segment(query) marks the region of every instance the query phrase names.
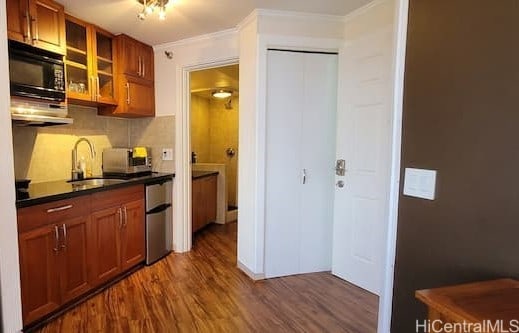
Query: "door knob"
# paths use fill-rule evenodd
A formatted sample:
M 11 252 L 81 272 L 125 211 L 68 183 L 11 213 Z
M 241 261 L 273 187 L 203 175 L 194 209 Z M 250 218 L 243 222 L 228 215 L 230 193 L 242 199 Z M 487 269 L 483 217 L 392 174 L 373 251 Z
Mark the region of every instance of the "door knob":
M 343 180 L 339 180 L 338 182 L 337 180 L 336 186 L 339 188 L 343 188 L 345 186 L 345 182 Z

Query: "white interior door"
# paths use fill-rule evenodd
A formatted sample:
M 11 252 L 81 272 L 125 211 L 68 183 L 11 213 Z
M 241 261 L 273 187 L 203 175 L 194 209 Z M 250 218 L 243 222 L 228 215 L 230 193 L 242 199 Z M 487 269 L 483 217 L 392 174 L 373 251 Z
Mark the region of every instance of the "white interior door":
M 273 277 L 327 270 L 331 270 L 331 247 L 333 216 L 333 193 L 334 183 L 333 166 L 335 155 L 335 125 L 337 81 L 337 56 L 328 54 L 316 54 L 282 51 L 268 51 L 266 139 L 265 258 L 265 277 Z
M 336 186 L 335 194 L 333 241 L 333 256 L 332 273 L 378 295 L 382 287 L 383 264 L 388 208 L 390 171 L 391 127 L 391 103 L 392 83 L 391 79 L 392 57 L 392 30 L 388 28 L 352 41 L 341 55 L 340 76 L 345 79 L 339 83 L 339 104 L 337 116 L 337 159 L 344 159 L 346 163 L 346 173 L 344 177 L 336 176 L 336 181 L 344 181 L 344 187 Z

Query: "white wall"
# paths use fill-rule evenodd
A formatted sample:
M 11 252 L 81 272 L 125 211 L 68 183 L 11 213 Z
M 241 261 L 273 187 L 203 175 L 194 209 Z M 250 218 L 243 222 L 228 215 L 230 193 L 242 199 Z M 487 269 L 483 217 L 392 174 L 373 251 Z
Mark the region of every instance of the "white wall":
M 21 302 L 18 253 L 18 241 L 15 199 L 14 176 L 14 165 L 11 122 L 9 108 L 9 89 L 7 40 L 6 5 L 5 0 L 0 0 L 0 7 L 0 27 L 0 72 L 2 76 L 0 80 L 0 150 L 2 154 L 2 163 L 0 163 L 0 211 L 2 212 L 0 224 L 0 268 L 1 312 L 2 325 L 0 327 L 0 331 L 7 332 L 17 332 L 22 329 Z
M 257 153 L 256 149 L 257 143 L 256 115 L 257 103 L 256 95 L 257 87 L 257 50 L 258 46 L 257 31 L 257 20 L 254 16 L 240 28 L 239 38 L 240 48 L 240 64 L 239 87 L 240 92 L 239 139 L 240 154 L 238 164 L 238 201 L 240 205 L 238 212 L 238 234 L 237 253 L 238 265 L 250 275 L 260 271 L 256 259 L 256 252 L 262 250 L 256 242 L 256 227 L 259 223 L 257 219 L 256 203 L 257 183 L 258 179 L 256 157 Z
M 227 30 L 220 32 L 196 37 L 172 43 L 162 44 L 154 47 L 155 55 L 155 82 L 156 104 L 156 116 L 175 115 L 176 130 L 175 139 L 175 176 L 173 189 L 174 195 L 173 249 L 177 252 L 184 252 L 189 250 L 191 246 L 191 228 L 189 222 L 191 218 L 191 210 L 185 198 L 191 198 L 190 148 L 190 139 L 187 132 L 190 127 L 189 98 L 189 87 L 187 77 L 188 70 L 208 68 L 239 61 L 239 51 L 238 34 L 236 30 Z M 173 58 L 169 59 L 164 52 L 172 52 Z
M 344 25 L 342 17 L 256 10 L 240 24 L 240 128 L 239 195 L 240 208 L 238 214 L 238 263 L 240 268 L 253 278 L 259 279 L 264 277 L 265 202 L 265 178 L 266 86 L 267 48 L 274 48 L 322 51 L 338 51 L 342 44 L 342 37 L 344 33 Z

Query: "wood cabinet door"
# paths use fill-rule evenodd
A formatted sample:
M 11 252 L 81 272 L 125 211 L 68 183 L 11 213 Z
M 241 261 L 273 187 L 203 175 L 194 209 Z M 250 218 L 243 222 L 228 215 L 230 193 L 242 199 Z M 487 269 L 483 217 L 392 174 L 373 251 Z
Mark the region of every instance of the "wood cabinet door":
M 217 204 L 216 200 L 217 196 L 217 176 L 211 176 L 193 180 L 192 185 L 192 232 L 195 232 L 202 228 L 209 223 L 216 221 L 216 214 Z
M 209 176 L 211 177 L 204 178 L 202 183 L 204 200 L 203 205 L 205 207 L 204 212 L 204 218 L 205 224 L 216 221 L 217 205 L 217 176 Z
M 31 17 L 31 39 L 34 46 L 64 55 L 66 54 L 65 16 L 63 6 L 51 0 L 30 0 L 29 2 Z
M 122 269 L 125 270 L 132 267 L 145 260 L 145 221 L 144 200 L 142 199 L 124 204 L 122 208 L 124 217 L 123 222 L 121 247 L 122 261 Z
M 119 41 L 119 52 L 121 68 L 120 73 L 140 77 L 141 73 L 141 61 L 139 51 L 139 43 L 131 38 L 125 35 L 120 35 L 116 37 Z
M 98 211 L 92 213 L 91 218 L 92 229 L 91 236 L 91 242 L 92 246 L 91 253 L 92 258 L 91 263 L 93 284 L 98 285 L 114 277 L 121 272 L 121 254 L 120 250 L 121 236 L 120 238 L 123 221 L 122 209 L 118 206 L 108 208 Z
M 153 83 L 140 79 L 134 78 L 130 76 L 126 76 L 125 94 L 126 100 L 122 101 L 126 103 L 125 113 L 135 116 L 154 116 L 155 114 L 154 88 Z
M 141 59 L 141 77 L 146 80 L 154 82 L 154 55 L 152 47 L 141 43 L 139 48 L 140 52 L 139 52 Z
M 88 236 L 91 231 L 90 224 L 90 218 L 86 216 L 84 217 L 78 217 L 67 221 L 63 221 L 60 227 L 61 234 L 60 255 L 60 282 L 62 303 L 64 303 L 73 299 L 88 291 L 92 287 L 90 281 L 89 274 L 90 258 L 92 254 L 89 249 L 90 241 Z
M 201 180 L 195 178 L 192 182 L 192 233 L 197 231 L 203 226 L 202 217 L 202 209 L 201 186 Z
M 25 325 L 29 324 L 54 310 L 58 308 L 60 304 L 59 277 L 59 266 L 58 262 L 59 254 L 59 231 L 57 225 L 50 225 L 19 234 L 20 267 L 23 321 Z
M 28 37 L 28 32 L 30 21 L 28 14 L 28 0 L 6 0 L 7 18 L 7 25 L 8 39 L 15 40 L 21 42 L 29 42 Z

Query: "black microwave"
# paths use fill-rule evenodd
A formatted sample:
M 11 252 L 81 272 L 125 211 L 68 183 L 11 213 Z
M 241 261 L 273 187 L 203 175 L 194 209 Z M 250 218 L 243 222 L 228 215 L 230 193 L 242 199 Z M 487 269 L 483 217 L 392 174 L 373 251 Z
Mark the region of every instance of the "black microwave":
M 9 64 L 10 86 L 11 96 L 15 96 L 32 98 L 60 103 L 64 102 L 66 98 L 64 65 L 63 56 L 49 52 L 13 41 L 9 41 Z

